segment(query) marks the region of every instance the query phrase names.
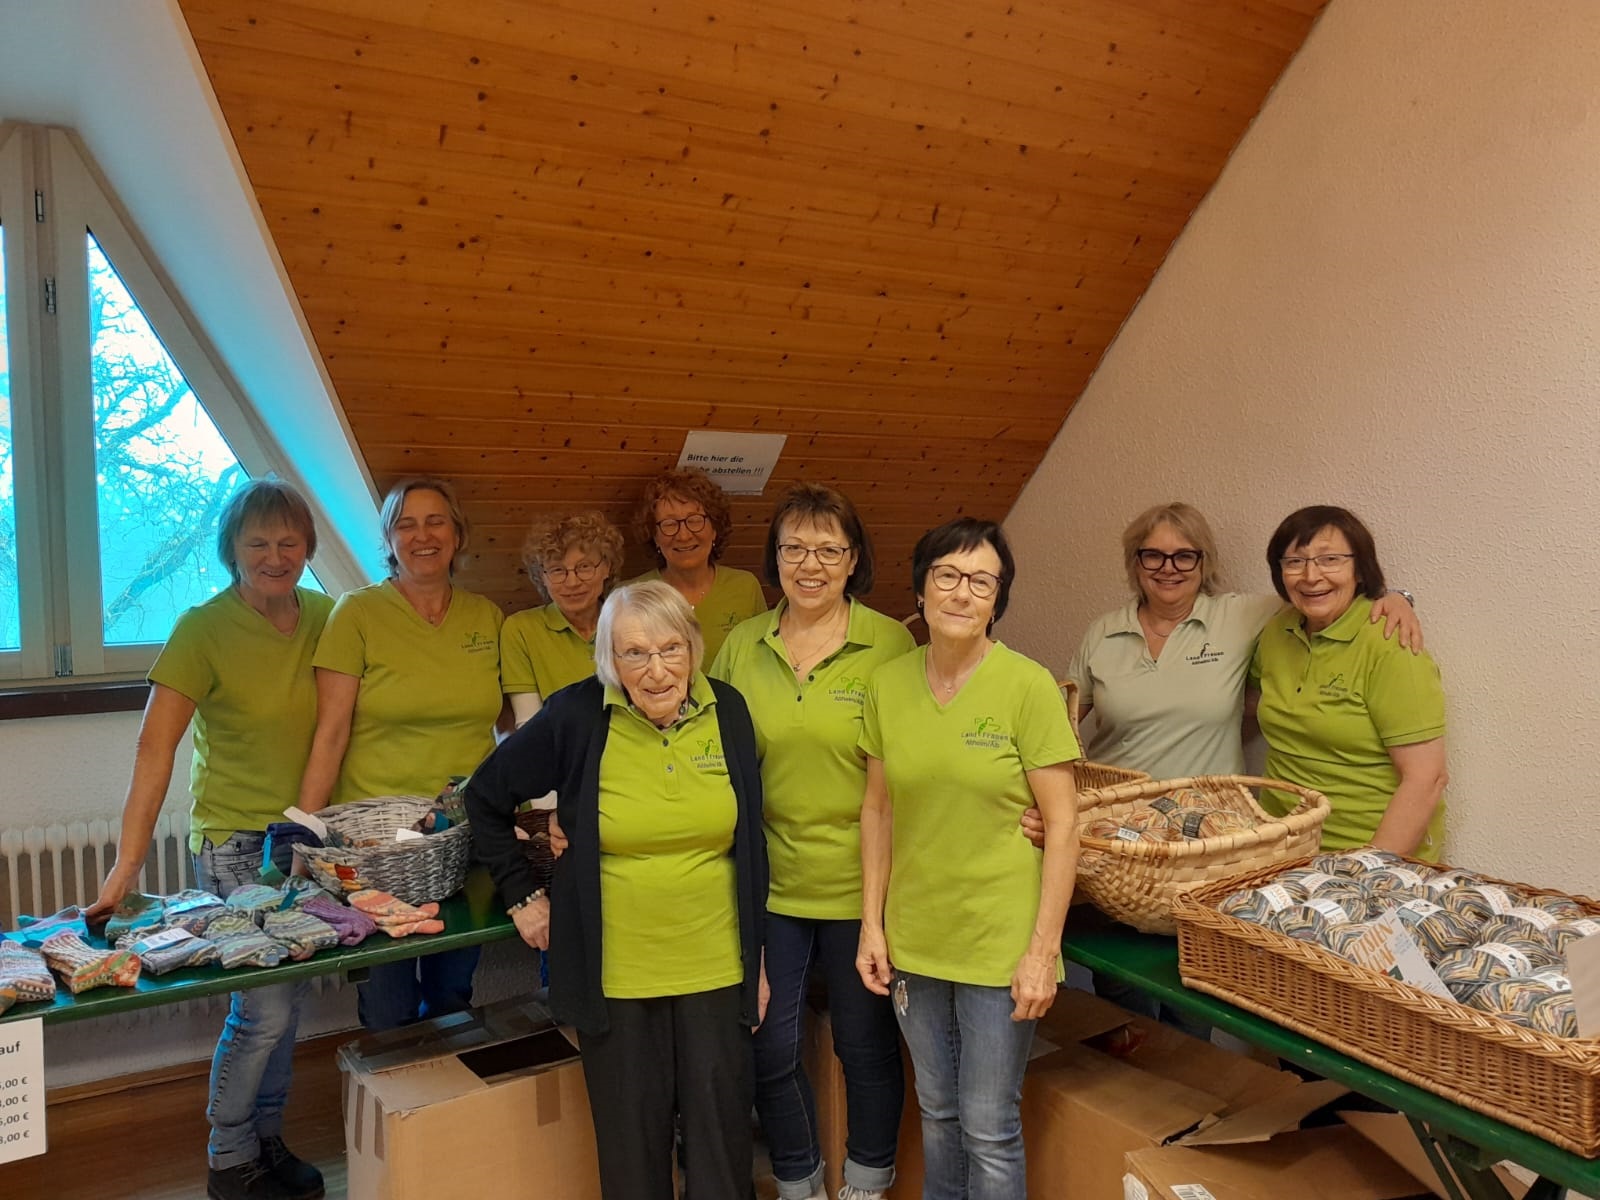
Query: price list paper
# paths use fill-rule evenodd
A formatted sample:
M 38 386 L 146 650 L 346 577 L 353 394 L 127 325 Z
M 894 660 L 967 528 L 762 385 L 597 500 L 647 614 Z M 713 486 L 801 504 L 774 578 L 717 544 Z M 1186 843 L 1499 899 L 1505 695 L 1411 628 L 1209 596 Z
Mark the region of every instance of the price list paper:
M 33 1019 L 0 1025 L 0 1164 L 43 1154 L 46 1150 L 45 1094 L 42 1019 Z

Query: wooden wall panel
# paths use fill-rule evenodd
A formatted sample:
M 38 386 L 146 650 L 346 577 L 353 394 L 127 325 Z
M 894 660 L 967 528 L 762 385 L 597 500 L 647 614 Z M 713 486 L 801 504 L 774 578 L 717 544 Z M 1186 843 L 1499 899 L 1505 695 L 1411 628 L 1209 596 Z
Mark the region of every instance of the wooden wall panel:
M 674 462 L 689 429 L 781 431 L 790 437 L 767 497 L 738 498 L 730 563 L 756 567 L 771 493 L 796 477 L 839 482 L 861 505 L 883 558 L 878 603 L 898 616 L 909 610 L 908 555 L 921 530 L 956 513 L 1004 514 L 1325 0 L 817 0 L 789 8 L 755 0 L 538 2 L 523 0 L 179 0 L 360 449 L 380 486 L 414 470 L 456 478 L 477 532 L 466 581 L 513 609 L 530 601 L 517 558 L 528 520 L 583 505 L 626 519 L 643 478 Z

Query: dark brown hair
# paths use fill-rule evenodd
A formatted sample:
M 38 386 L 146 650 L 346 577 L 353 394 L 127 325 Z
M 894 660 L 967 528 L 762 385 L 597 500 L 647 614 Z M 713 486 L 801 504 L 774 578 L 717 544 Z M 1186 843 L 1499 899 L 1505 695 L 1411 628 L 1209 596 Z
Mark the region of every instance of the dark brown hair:
M 968 517 L 955 519 L 925 533 L 914 547 L 912 564 L 914 592 L 920 604 L 928 574 L 934 562 L 947 555 L 972 550 L 986 544 L 994 549 L 1001 562 L 1000 582 L 989 627 L 999 621 L 1006 609 L 1015 572 L 1014 557 L 1000 525 L 992 521 Z
M 1302 508 L 1292 513 L 1281 522 L 1269 541 L 1266 556 L 1275 590 L 1280 597 L 1288 601 L 1280 560 L 1286 553 L 1311 541 L 1324 529 L 1331 528 L 1343 534 L 1351 547 L 1358 594 L 1374 600 L 1386 593 L 1386 583 L 1371 533 L 1360 519 L 1348 510 L 1340 507 L 1320 505 Z
M 839 491 L 823 485 L 799 482 L 790 487 L 779 500 L 769 523 L 764 556 L 764 571 L 767 582 L 774 587 L 781 586 L 778 566 L 777 547 L 784 521 L 811 523 L 836 523 L 848 545 L 858 553 L 856 563 L 845 583 L 844 592 L 849 598 L 869 593 L 875 580 L 875 559 L 870 539 L 852 502 Z
M 663 471 L 647 483 L 634 517 L 634 531 L 639 539 L 660 558 L 655 542 L 656 526 L 655 508 L 662 499 L 674 497 L 700 504 L 713 526 L 714 542 L 710 557 L 711 562 L 718 562 L 732 529 L 731 509 L 724 491 L 702 471 L 692 468 Z

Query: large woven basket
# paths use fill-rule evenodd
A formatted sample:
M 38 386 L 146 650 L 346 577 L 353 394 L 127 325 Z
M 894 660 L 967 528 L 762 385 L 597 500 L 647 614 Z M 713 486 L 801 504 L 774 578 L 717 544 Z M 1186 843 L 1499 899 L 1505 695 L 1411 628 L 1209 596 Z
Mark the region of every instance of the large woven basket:
M 1331 805 L 1322 793 L 1280 781 L 1248 776 L 1218 775 L 1161 781 L 1148 780 L 1080 793 L 1080 826 L 1097 817 L 1118 816 L 1142 803 L 1183 787 L 1202 793 L 1217 807 L 1231 809 L 1255 822 L 1250 829 L 1225 835 L 1174 842 L 1131 842 L 1083 836 L 1077 886 L 1103 912 L 1144 932 L 1170 934 L 1177 932 L 1171 911 L 1178 896 L 1207 883 L 1315 852 Z M 1251 790 L 1266 787 L 1300 796 L 1300 803 L 1285 817 L 1274 817 L 1263 810 Z
M 518 811 L 515 815 L 515 824 L 527 837 L 518 839 L 518 844 L 533 871 L 536 889 L 549 889 L 553 880 L 556 858 L 551 848 L 549 822 L 554 810 L 537 808 Z
M 1216 904 L 1236 890 L 1263 885 L 1284 870 L 1305 864 L 1300 860 L 1253 871 L 1194 890 L 1176 902 L 1180 969 L 1184 985 L 1220 998 L 1322 1042 L 1393 1075 L 1589 1158 L 1600 1156 L 1600 1041 L 1560 1038 L 1524 1028 L 1483 1011 L 1434 996 L 1391 977 L 1350 962 L 1324 948 L 1215 911 Z M 1563 893 L 1490 879 L 1530 894 L 1559 895 Z M 1570 897 L 1600 919 L 1600 903 L 1584 897 Z
M 1125 783 L 1148 780 L 1152 777 L 1143 771 L 1080 759 L 1073 763 L 1076 787 L 1081 795 L 1085 790 L 1113 787 Z M 1059 680 L 1056 684 L 1063 692 L 1073 733 L 1080 747 L 1084 745 L 1080 727 L 1079 688 L 1073 680 Z
M 297 844 L 294 848 L 296 859 L 304 864 L 312 878 L 325 888 L 337 893 L 351 890 L 350 883 L 383 890 L 412 905 L 443 899 L 463 887 L 471 851 L 470 828 L 462 823 L 418 839 L 395 841 L 396 830 L 413 828 L 435 805 L 435 799 L 417 796 L 389 796 L 359 801 L 323 809 L 318 815 L 328 830 L 327 846 L 319 848 Z

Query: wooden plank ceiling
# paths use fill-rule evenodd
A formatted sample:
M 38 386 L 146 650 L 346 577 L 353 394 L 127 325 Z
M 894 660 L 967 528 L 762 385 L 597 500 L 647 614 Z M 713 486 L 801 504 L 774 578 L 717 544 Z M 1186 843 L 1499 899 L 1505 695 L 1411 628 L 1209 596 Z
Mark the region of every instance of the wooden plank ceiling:
M 687 430 L 706 428 L 788 433 L 774 484 L 805 478 L 837 483 L 861 505 L 883 560 L 877 605 L 906 613 L 910 548 L 924 528 L 956 514 L 1005 515 L 1102 355 L 1321 9 L 1324 0 L 816 0 L 791 6 L 756 0 L 303 0 L 180 0 L 205 66 L 362 452 L 380 488 L 406 472 L 435 471 L 457 480 L 475 526 L 475 555 L 464 580 L 513 610 L 532 600 L 517 559 L 525 526 L 534 515 L 593 505 L 625 518 L 642 479 L 675 462 Z M 757 569 L 768 496 L 737 501 L 738 531 L 725 561 Z

